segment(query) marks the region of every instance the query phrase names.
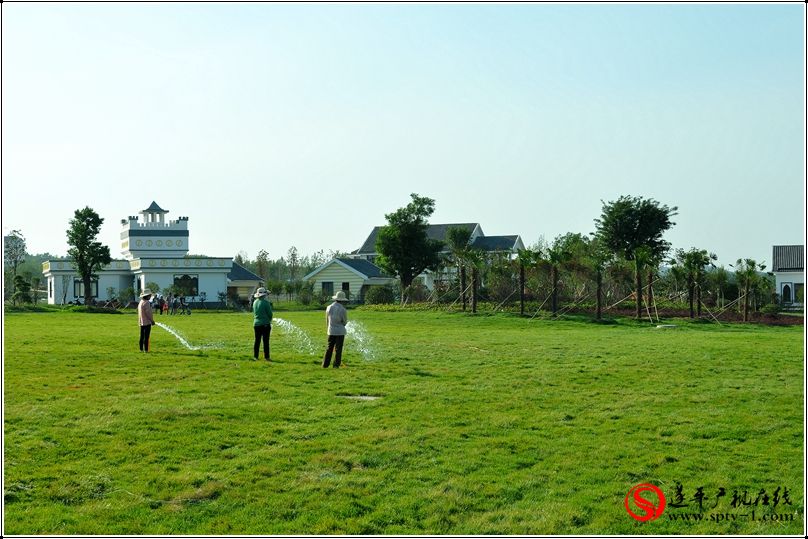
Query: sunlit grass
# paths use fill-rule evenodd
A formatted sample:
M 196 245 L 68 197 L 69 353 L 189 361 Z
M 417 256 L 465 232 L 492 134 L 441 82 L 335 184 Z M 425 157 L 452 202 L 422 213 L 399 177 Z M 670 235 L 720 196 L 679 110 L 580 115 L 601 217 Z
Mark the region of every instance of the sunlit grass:
M 343 370 L 319 368 L 326 328 L 322 312 L 277 312 L 311 339 L 314 353 L 276 325 L 272 333 L 272 363 L 252 361 L 252 318 L 244 313 L 157 317 L 201 350 L 189 350 L 162 328 L 153 328 L 151 354 L 137 352 L 137 317 L 58 313 L 7 313 L 5 326 L 5 526 L 10 534 L 400 534 L 646 534 L 801 533 L 803 515 L 802 328 L 681 324 L 673 331 L 627 322 L 613 325 L 527 320 L 509 316 L 468 316 L 460 314 L 350 311 L 350 318 L 365 327 L 374 353 L 366 358 L 348 337 Z M 776 509 L 797 514 L 793 522 L 676 523 L 664 518 L 644 524 L 633 521 L 623 509 L 623 496 L 635 483 L 652 482 L 671 494 L 677 480 L 690 490 L 789 488 L 793 505 Z M 344 398 L 359 395 L 379 396 L 375 401 Z

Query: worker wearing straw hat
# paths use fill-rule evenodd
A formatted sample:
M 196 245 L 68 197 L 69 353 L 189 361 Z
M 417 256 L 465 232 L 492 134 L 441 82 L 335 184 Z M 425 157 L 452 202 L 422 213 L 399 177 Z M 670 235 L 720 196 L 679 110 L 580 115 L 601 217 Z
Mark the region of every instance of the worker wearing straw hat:
M 333 368 L 339 368 L 341 364 L 342 351 L 346 333 L 347 315 L 347 311 L 344 305 L 348 300 L 344 291 L 340 290 L 331 298 L 335 300 L 326 310 L 328 340 L 328 344 L 322 366 L 323 368 L 327 368 L 331 362 L 332 352 L 335 352 Z
M 269 341 L 271 329 L 271 322 L 273 317 L 272 306 L 271 302 L 267 299 L 268 293 L 265 287 L 259 287 L 254 296 L 253 308 L 254 318 L 254 332 L 255 336 L 253 352 L 254 350 L 254 360 L 258 359 L 261 341 L 263 340 L 264 354 L 264 359 L 270 361 L 270 348 Z
M 152 307 L 150 301 L 152 293 L 149 288 L 145 288 L 140 295 L 140 301 L 138 305 L 138 315 L 140 330 L 140 335 L 139 346 L 141 352 L 149 352 L 149 344 L 151 327 L 155 324 Z

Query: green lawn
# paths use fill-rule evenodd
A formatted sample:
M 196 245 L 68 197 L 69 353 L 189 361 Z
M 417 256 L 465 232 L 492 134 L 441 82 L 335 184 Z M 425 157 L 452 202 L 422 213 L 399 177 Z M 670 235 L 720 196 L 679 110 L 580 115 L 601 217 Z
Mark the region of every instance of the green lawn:
M 153 328 L 151 354 L 137 352 L 137 316 L 72 313 L 7 313 L 5 320 L 5 532 L 13 534 L 801 534 L 803 530 L 803 328 L 678 323 L 674 330 L 626 322 L 611 325 L 498 316 L 352 310 L 349 318 L 361 322 L 369 337 L 364 355 L 352 336 L 346 340 L 345 370 L 318 367 L 326 333 L 323 312 L 275 313 L 303 330 L 299 335 L 272 329 L 273 363 L 252 361 L 251 315 L 194 313 L 193 317 L 158 317 L 200 350 L 189 350 L 163 328 Z M 647 481 L 661 487 L 671 505 L 679 482 L 688 508 L 668 507 L 660 518 L 643 524 L 632 519 L 622 505 L 630 487 Z M 769 505 L 731 507 L 733 491 L 755 498 L 763 488 Z M 707 497 L 700 513 L 693 495 L 700 486 Z M 701 521 L 679 520 L 689 513 L 704 515 Z M 344 398 L 358 395 L 380 396 L 375 401 Z M 771 497 L 779 486 L 779 504 L 774 509 Z M 777 523 L 761 517 L 784 514 Z M 717 514 L 736 514 L 716 523 Z M 317 352 L 307 352 L 307 335 Z

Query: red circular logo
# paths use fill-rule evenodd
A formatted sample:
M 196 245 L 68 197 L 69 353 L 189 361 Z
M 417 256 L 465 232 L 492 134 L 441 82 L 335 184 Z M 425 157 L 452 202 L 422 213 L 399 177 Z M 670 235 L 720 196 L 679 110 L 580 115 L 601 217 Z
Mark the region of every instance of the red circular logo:
M 627 494 L 624 503 L 626 510 L 632 518 L 642 522 L 645 522 L 657 519 L 664 511 L 666 504 L 666 500 L 662 491 L 654 485 L 648 483 L 636 484 Z M 651 492 L 655 494 L 656 498 L 656 503 L 641 496 L 646 492 Z M 633 507 L 638 510 L 639 514 L 631 507 Z

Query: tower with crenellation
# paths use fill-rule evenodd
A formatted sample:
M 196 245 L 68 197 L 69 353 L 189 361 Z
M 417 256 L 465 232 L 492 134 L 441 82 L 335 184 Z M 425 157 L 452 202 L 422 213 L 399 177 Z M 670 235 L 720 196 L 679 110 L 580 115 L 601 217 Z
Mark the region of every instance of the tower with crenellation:
M 176 220 L 166 221 L 165 217 L 168 211 L 161 208 L 153 201 L 149 207 L 139 212 L 142 217 L 133 216 L 120 220 L 123 227 L 121 234 L 121 252 L 125 259 L 130 260 L 141 258 L 182 258 L 188 254 L 188 217 L 180 217 Z

